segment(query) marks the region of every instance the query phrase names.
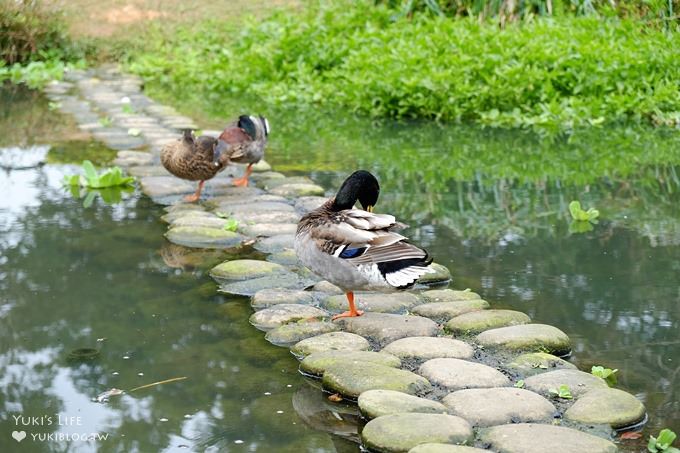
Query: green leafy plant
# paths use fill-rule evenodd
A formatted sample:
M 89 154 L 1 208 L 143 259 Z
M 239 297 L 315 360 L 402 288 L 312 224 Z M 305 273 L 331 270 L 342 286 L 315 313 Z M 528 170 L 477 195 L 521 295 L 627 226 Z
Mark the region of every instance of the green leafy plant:
M 523 380 L 518 380 L 514 385 L 514 387 L 519 388 L 524 388 L 525 386 L 525 381 Z
M 234 232 L 238 229 L 239 224 L 238 220 L 234 219 L 228 219 L 227 223 L 225 224 L 224 229 L 228 231 Z
M 561 384 L 558 389 L 551 389 L 550 388 L 549 393 L 558 398 L 565 399 L 572 399 L 573 397 L 568 386 L 565 384 Z
M 136 113 L 132 105 L 128 104 L 123 104 L 121 108 L 123 113 L 130 114 Z
M 591 374 L 592 374 L 605 380 L 610 387 L 616 386 L 617 380 L 616 374 L 618 371 L 618 369 L 614 369 L 606 368 L 602 366 L 592 366 L 591 370 Z
M 104 127 L 110 127 L 113 123 L 112 119 L 109 117 L 103 117 L 99 119 L 99 121 L 100 125 Z
M 129 186 L 134 182 L 135 178 L 130 176 L 123 176 L 122 171 L 119 167 L 112 167 L 99 174 L 91 161 L 85 160 L 82 164 L 84 175 L 75 175 L 65 176 L 63 181 L 65 185 L 72 186 L 80 186 L 93 189 L 99 189 L 120 186 Z
M 585 221 L 593 223 L 597 223 L 597 219 L 599 216 L 599 210 L 592 208 L 590 208 L 586 211 L 582 209 L 579 201 L 572 201 L 569 205 L 569 211 L 573 219 L 577 221 Z
M 680 449 L 673 447 L 672 444 L 675 440 L 677 436 L 674 432 L 669 429 L 662 429 L 657 438 L 651 436 L 647 448 L 649 452 L 656 453 L 662 452 L 667 453 L 680 453 Z

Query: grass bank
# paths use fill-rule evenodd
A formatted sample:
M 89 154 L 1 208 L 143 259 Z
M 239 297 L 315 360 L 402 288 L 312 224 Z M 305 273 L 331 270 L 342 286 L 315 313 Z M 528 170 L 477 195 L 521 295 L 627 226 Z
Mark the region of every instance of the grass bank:
M 680 65 L 676 64 L 680 47 L 680 33 L 646 25 L 642 21 L 617 18 L 563 16 L 516 22 L 501 29 L 495 24 L 468 18 L 454 19 L 430 15 L 396 18 L 393 9 L 367 1 L 317 3 L 301 11 L 284 11 L 238 28 L 224 26 L 219 20 L 179 27 L 167 42 L 168 33 L 158 33 L 143 50 L 129 54 L 128 69 L 144 77 L 148 83 L 180 95 L 188 89 L 217 97 L 237 92 L 254 94 L 271 103 L 314 108 L 318 106 L 342 107 L 376 117 L 421 118 L 477 123 L 490 126 L 528 128 L 541 131 L 556 132 L 611 123 L 646 123 L 674 125 L 680 121 Z

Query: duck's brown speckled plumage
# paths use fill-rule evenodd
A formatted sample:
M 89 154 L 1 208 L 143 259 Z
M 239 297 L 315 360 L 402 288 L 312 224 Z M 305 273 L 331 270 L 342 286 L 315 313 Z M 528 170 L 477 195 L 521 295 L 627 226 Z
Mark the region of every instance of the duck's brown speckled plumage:
M 161 163 L 171 173 L 180 178 L 193 181 L 204 181 L 212 178 L 229 164 L 231 155 L 228 151 L 220 154 L 218 160 L 214 161 L 215 150 L 218 145 L 218 139 L 207 136 L 194 137 L 190 131 L 186 131 L 181 138 L 165 145 L 161 153 Z
M 230 145 L 230 161 L 245 164 L 254 164 L 260 161 L 264 156 L 264 151 L 268 140 L 269 128 L 269 124 L 263 116 L 241 115 L 238 120 L 230 124 L 224 129 L 219 138 Z

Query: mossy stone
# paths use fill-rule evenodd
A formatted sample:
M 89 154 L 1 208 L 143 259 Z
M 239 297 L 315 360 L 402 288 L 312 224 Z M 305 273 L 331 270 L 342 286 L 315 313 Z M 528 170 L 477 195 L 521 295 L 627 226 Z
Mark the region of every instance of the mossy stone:
M 544 453 L 551 450 L 557 450 L 561 453 L 614 453 L 618 451 L 616 445 L 609 441 L 574 429 L 546 424 L 523 423 L 519 424 L 507 424 L 482 430 L 479 436 L 482 442 L 489 445 L 492 451 L 507 453 Z
M 562 385 L 566 385 L 574 398 L 578 398 L 582 395 L 591 390 L 608 388 L 606 382 L 601 378 L 579 370 L 565 369 L 561 369 L 532 376 L 525 379 L 525 388 L 544 395 L 549 396 L 551 389 L 557 389 Z
M 323 387 L 328 390 L 352 398 L 358 398 L 360 394 L 368 390 L 379 389 L 393 390 L 415 395 L 424 393 L 432 389 L 431 385 L 426 379 L 411 372 L 371 362 L 360 362 L 343 361 L 325 369 L 322 380 Z
M 481 311 L 475 311 L 462 314 L 451 319 L 446 324 L 446 328 L 450 331 L 456 334 L 467 334 L 478 333 L 490 329 L 515 325 L 527 324 L 531 321 L 530 317 L 524 313 L 518 311 L 508 310 L 485 310 Z
M 425 444 L 421 444 L 409 450 L 408 453 L 488 453 L 488 450 L 485 450 L 473 447 L 438 443 L 427 443 Z
M 645 418 L 645 407 L 636 397 L 622 390 L 610 388 L 593 389 L 582 395 L 565 413 L 565 419 L 587 424 L 607 424 L 616 429 L 636 424 Z
M 415 307 L 412 311 L 414 314 L 438 321 L 446 321 L 461 314 L 473 311 L 483 310 L 489 307 L 489 303 L 481 299 L 472 299 L 470 300 L 463 300 L 442 302 L 428 303 Z
M 551 354 L 540 352 L 536 352 L 532 353 L 526 353 L 519 356 L 505 366 L 520 373 L 524 376 L 529 376 L 558 369 L 578 369 L 575 365 L 565 360 Z
M 268 191 L 273 194 L 288 197 L 315 196 L 319 196 L 324 195 L 325 189 L 322 187 L 315 184 L 297 183 L 290 184 L 283 184 Z
M 480 295 L 469 290 L 438 289 L 440 290 L 430 290 L 422 292 L 421 296 L 427 303 L 444 302 L 466 300 L 481 299 Z
M 188 247 L 201 248 L 224 248 L 237 246 L 241 243 L 244 237 L 240 234 L 222 229 L 214 228 L 191 226 L 179 226 L 172 227 L 166 232 L 165 236 L 170 242 Z
M 527 324 L 498 328 L 485 331 L 476 336 L 478 342 L 485 347 L 505 349 L 515 351 L 526 351 L 545 352 L 560 355 L 564 355 L 569 353 L 571 349 L 571 345 L 569 337 L 563 332 L 557 328 L 549 325 L 539 324 Z
M 388 294 L 374 293 L 355 293 L 355 302 L 359 310 L 381 313 L 398 313 L 403 312 L 419 303 L 418 297 L 413 294 L 407 293 L 392 293 Z M 341 312 L 347 310 L 348 304 L 347 299 L 345 295 L 336 295 L 328 298 L 322 303 L 322 307 L 332 312 Z
M 474 349 L 469 345 L 459 340 L 449 338 L 437 337 L 407 337 L 395 341 L 385 346 L 382 350 L 404 359 L 428 360 L 428 359 L 445 357 L 467 359 L 471 358 L 474 354 Z
M 339 328 L 336 323 L 319 321 L 317 322 L 302 322 L 286 324 L 278 327 L 268 332 L 265 336 L 266 340 L 273 344 L 282 346 L 292 344 L 308 338 L 323 334 L 337 331 Z
M 473 432 L 469 423 L 462 418 L 450 415 L 438 414 L 405 413 L 382 416 L 368 422 L 361 433 L 362 442 L 368 449 L 383 452 L 407 452 L 412 448 L 422 443 L 433 442 L 456 444 L 463 444 L 473 440 Z
M 309 305 L 313 304 L 315 300 L 313 292 L 291 289 L 283 289 L 279 288 L 271 289 L 267 288 L 259 291 L 252 296 L 251 303 L 252 308 L 257 310 L 281 304 L 298 304 Z
M 429 266 L 435 271 L 424 275 L 418 279 L 418 283 L 423 284 L 432 284 L 443 283 L 451 280 L 451 274 L 448 268 L 440 264 L 436 263 L 433 263 Z
M 320 376 L 324 373 L 326 369 L 339 365 L 350 364 L 359 364 L 374 363 L 389 367 L 398 367 L 402 364 L 398 358 L 387 353 L 364 351 L 333 350 L 313 353 L 304 358 L 300 364 L 300 370 L 304 373 L 316 376 Z
M 488 388 L 509 386 L 510 382 L 506 376 L 494 368 L 483 364 L 454 358 L 436 358 L 427 361 L 419 368 L 418 373 L 426 378 L 433 384 L 449 390 L 457 390 L 469 388 Z
M 365 418 L 371 419 L 386 415 L 400 413 L 446 413 L 447 409 L 444 405 L 438 402 L 396 391 L 379 389 L 363 392 L 358 399 L 358 406 Z
M 330 351 L 367 351 L 370 347 L 369 342 L 364 338 L 356 334 L 345 332 L 330 332 L 302 340 L 296 344 L 291 348 L 291 352 L 298 357 L 305 357 L 314 353 Z M 333 324 L 339 329 L 339 325 L 336 323 Z
M 327 312 L 314 307 L 304 305 L 292 304 L 281 304 L 273 307 L 256 312 L 250 318 L 250 323 L 260 329 L 272 329 L 282 325 L 303 320 L 308 320 L 321 319 L 328 316 Z
M 258 278 L 278 272 L 282 272 L 286 269 L 278 264 L 266 261 L 247 259 L 226 261 L 214 267 L 210 272 L 211 276 L 216 279 L 235 280 L 244 280 Z

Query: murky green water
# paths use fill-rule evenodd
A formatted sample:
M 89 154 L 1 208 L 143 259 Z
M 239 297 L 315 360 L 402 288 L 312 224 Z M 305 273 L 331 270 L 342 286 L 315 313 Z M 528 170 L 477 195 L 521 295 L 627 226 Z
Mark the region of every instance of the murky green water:
M 0 451 L 159 451 L 354 451 L 343 439 L 309 428 L 302 418 L 343 431 L 343 419 L 353 418 L 337 406 L 337 418 L 328 412 L 311 420 L 306 416 L 326 407 L 297 373 L 297 363 L 285 349 L 273 347 L 246 321 L 251 312 L 246 299 L 218 296 L 205 272 L 221 255 L 187 254 L 185 249 L 169 247 L 162 237 L 161 209 L 135 194 L 123 195 L 124 201 L 111 207 L 98 200 L 87 210 L 60 187 L 61 176 L 74 170 L 67 165 L 54 163 L 38 168 L 0 172 L 0 386 Z M 619 386 L 639 396 L 646 404 L 652 419 L 644 435 L 668 426 L 680 432 L 680 183 L 680 138 L 676 135 L 604 130 L 550 143 L 520 134 L 502 134 L 452 127 L 376 124 L 350 118 L 273 110 L 269 115 L 273 129 L 269 160 L 279 171 L 308 174 L 328 188 L 336 187 L 346 174 L 359 166 L 376 172 L 384 186 L 378 210 L 394 213 L 411 224 L 410 234 L 453 272 L 455 288 L 473 288 L 498 307 L 512 307 L 565 331 L 574 340 L 574 361 L 584 370 L 596 363 L 619 369 Z M 78 141 L 71 122 L 48 111 L 46 102 L 23 92 L 4 92 L 0 120 L 0 147 L 56 144 L 47 159 L 56 163 L 90 146 L 88 154 L 104 152 L 91 144 Z M 602 222 L 586 233 L 571 232 L 566 206 L 573 198 L 601 209 Z M 126 389 L 184 375 L 188 379 L 114 397 L 104 405 L 91 399 L 111 387 Z M 32 440 L 33 433 L 100 433 L 109 437 L 98 441 Z M 87 346 L 102 349 L 94 361 L 82 363 L 68 361 L 69 351 Z M 205 114 L 206 125 L 222 114 L 195 103 L 192 114 Z M 28 437 L 18 444 L 10 435 L 13 430 L 25 430 Z

